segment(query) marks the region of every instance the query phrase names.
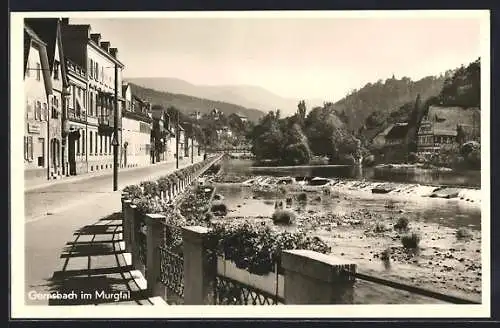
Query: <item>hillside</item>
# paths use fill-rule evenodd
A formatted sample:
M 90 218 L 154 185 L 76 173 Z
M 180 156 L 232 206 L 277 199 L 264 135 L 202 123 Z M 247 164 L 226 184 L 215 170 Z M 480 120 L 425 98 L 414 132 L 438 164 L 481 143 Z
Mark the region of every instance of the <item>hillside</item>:
M 227 115 L 229 115 L 233 113 L 246 115 L 250 121 L 259 121 L 257 120 L 265 114 L 262 111 L 255 109 L 248 108 L 230 103 L 205 99 L 186 95 L 159 91 L 143 87 L 134 83 L 131 83 L 134 93 L 139 97 L 154 104 L 158 104 L 162 105 L 166 108 L 172 106 L 178 109 L 184 114 L 188 114 L 194 111 L 199 111 L 202 113 L 207 113 L 214 108 L 217 108 L 222 111 Z
M 407 119 L 413 107 L 416 98 L 419 94 L 424 100 L 438 95 L 443 87 L 444 80 L 444 76 L 439 77 L 429 76 L 414 82 L 410 78 L 404 77 L 400 80 L 393 77 L 388 79 L 384 82 L 381 80 L 375 83 L 368 83 L 363 88 L 354 91 L 339 101 L 334 104 L 334 108 L 340 117 L 344 117 L 344 120 L 349 129 L 354 132 L 362 131 L 362 135 L 369 139 L 392 122 Z
M 472 107 L 480 107 L 480 57 L 477 60 L 471 63 L 467 67 L 462 66 L 454 71 L 453 75 L 449 76 L 445 79 L 443 88 L 439 96 L 440 104 L 447 106 Z
M 267 113 L 269 111 L 280 109 L 284 117 L 291 115 L 296 111 L 299 99 L 294 99 L 282 97 L 271 92 L 259 86 L 245 85 L 219 85 L 215 86 L 209 85 L 195 85 L 180 79 L 172 78 L 128 78 L 126 80 L 137 85 L 155 90 L 176 94 L 182 94 L 205 99 L 230 103 L 249 108 L 255 108 Z M 312 107 L 323 103 L 323 100 L 306 100 L 308 107 Z

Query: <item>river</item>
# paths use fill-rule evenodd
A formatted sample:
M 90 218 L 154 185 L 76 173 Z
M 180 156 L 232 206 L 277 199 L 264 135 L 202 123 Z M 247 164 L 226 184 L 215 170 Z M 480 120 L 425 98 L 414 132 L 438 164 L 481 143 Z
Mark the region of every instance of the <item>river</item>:
M 384 181 L 404 183 L 415 183 L 429 185 L 460 186 L 474 188 L 479 188 L 481 184 L 481 175 L 480 171 L 442 171 L 427 169 L 421 169 L 415 168 L 394 170 L 394 169 L 337 165 L 307 166 L 265 167 L 256 167 L 251 160 L 229 159 L 224 162 L 225 170 L 226 174 L 230 174 L 247 176 L 256 175 L 285 176 L 323 177 L 328 178 L 363 179 L 374 181 Z
M 425 197 L 412 192 L 404 193 L 373 194 L 370 190 L 334 186 L 331 194 L 324 194 L 321 187 L 316 191 L 282 191 L 276 186 L 244 186 L 239 183 L 216 183 L 216 192 L 224 197 L 222 201 L 227 205 L 229 212 L 225 220 L 268 220 L 275 211 L 275 205 L 286 203 L 286 209 L 297 213 L 297 224 L 277 228 L 289 231 L 302 230 L 322 238 L 331 246 L 333 254 L 354 260 L 362 270 L 375 270 L 384 275 L 445 292 L 449 290 L 478 298 L 481 293 L 481 206 L 476 199 L 473 203 L 463 197 L 448 199 Z M 378 175 L 373 168 L 361 170 L 344 166 L 310 167 L 254 168 L 251 161 L 230 159 L 223 162 L 223 175 L 237 177 L 264 176 L 311 176 L 360 180 L 364 179 L 417 184 L 464 186 L 476 187 L 478 178 L 473 175 L 465 177 L 455 172 L 427 172 L 419 174 L 390 174 L 386 171 Z M 391 229 L 400 218 L 408 218 L 410 229 L 421 237 L 419 254 L 409 259 L 401 249 L 400 233 Z M 395 251 L 390 270 L 375 256 L 388 248 Z M 471 232 L 471 239 L 458 239 L 457 232 L 463 228 Z M 388 227 L 388 231 L 382 233 L 374 232 L 378 224 Z M 307 194 L 307 202 L 300 202 L 297 197 L 300 193 Z M 476 194 L 481 191 L 465 189 Z M 435 189 L 431 187 L 415 186 L 419 188 Z

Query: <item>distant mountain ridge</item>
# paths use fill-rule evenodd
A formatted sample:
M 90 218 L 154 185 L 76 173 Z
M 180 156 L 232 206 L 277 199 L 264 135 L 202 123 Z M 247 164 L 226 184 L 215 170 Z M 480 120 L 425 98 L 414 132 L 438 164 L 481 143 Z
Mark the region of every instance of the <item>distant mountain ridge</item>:
M 238 105 L 225 102 L 209 100 L 188 95 L 165 92 L 143 87 L 134 83 L 129 82 L 132 88 L 134 94 L 140 98 L 155 104 L 161 105 L 167 108 L 171 106 L 176 108 L 184 114 L 188 115 L 194 111 L 198 111 L 202 113 L 207 113 L 216 107 L 227 115 L 233 114 L 241 114 L 247 116 L 250 121 L 258 121 L 265 113 L 256 109 L 243 107 Z
M 248 108 L 254 108 L 264 112 L 272 111 L 279 109 L 284 116 L 293 115 L 297 109 L 297 106 L 300 99 L 293 99 L 280 96 L 259 86 L 247 85 L 196 85 L 188 82 L 181 79 L 168 77 L 164 78 L 153 78 L 138 77 L 134 78 L 126 78 L 125 80 L 140 86 L 154 90 L 176 94 L 182 94 L 205 99 L 230 103 L 242 106 Z M 322 100 L 316 99 L 306 100 L 308 108 L 322 104 Z

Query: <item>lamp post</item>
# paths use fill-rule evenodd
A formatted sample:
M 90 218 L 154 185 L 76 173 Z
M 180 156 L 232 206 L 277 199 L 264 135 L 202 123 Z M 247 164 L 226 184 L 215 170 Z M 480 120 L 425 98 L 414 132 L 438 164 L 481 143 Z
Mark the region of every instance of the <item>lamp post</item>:
M 179 167 L 179 140 L 180 136 L 179 129 L 179 113 L 177 110 L 176 115 L 177 116 L 176 123 L 176 169 L 180 168 Z
M 63 88 L 62 99 L 62 111 L 61 115 L 62 123 L 62 150 L 61 155 L 62 171 L 63 175 L 70 176 L 66 166 L 66 158 L 65 154 L 66 150 L 67 139 L 69 131 L 69 125 L 67 112 L 68 106 L 68 100 L 71 95 L 70 88 L 71 87 L 67 86 Z
M 112 142 L 113 148 L 113 191 L 117 191 L 118 187 L 118 148 L 119 144 L 118 137 L 118 124 L 119 120 L 118 115 L 119 111 L 118 110 L 118 103 L 119 105 L 118 98 L 118 66 L 119 65 L 115 64 L 115 92 L 114 97 L 115 95 L 114 118 L 114 125 L 113 129 L 114 129 Z
M 191 152 L 191 164 L 195 163 L 194 162 L 194 135 L 192 135 Z

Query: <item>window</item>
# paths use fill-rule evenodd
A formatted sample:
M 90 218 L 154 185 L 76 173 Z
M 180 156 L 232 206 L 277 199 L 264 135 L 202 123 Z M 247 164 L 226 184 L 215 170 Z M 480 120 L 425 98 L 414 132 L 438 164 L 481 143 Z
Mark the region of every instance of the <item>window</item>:
M 59 61 L 55 61 L 54 64 L 54 79 L 57 80 L 59 79 Z
M 89 63 L 90 73 L 90 78 L 93 78 L 94 74 L 94 62 L 91 58 Z
M 67 98 L 69 98 L 68 107 L 72 109 L 74 108 L 74 87 L 72 84 L 70 87 L 70 91 L 71 95 Z
M 33 109 L 31 105 L 30 104 L 30 100 L 27 100 L 26 105 L 26 118 L 29 119 L 33 118 Z
M 25 72 L 25 76 L 29 78 L 30 76 L 31 64 L 28 60 Z
M 86 136 L 85 131 L 82 131 L 82 155 L 85 155 L 86 149 Z
M 97 63 L 95 63 L 95 80 L 98 81 L 99 81 L 99 64 Z
M 36 101 L 35 118 L 35 119 L 40 120 L 42 120 L 42 112 L 41 105 L 40 101 Z
M 39 138 L 38 141 L 38 145 L 39 149 L 38 153 L 41 155 L 38 158 L 38 166 L 40 167 L 44 167 L 45 159 L 45 147 L 44 138 Z M 31 160 L 33 157 L 33 148 L 32 137 L 30 137 L 31 139 L 30 144 L 31 142 Z
M 104 149 L 104 153 L 107 154 L 108 150 L 108 136 L 105 136 L 105 141 L 104 139 L 105 144 Z
M 104 67 L 101 66 L 101 81 L 105 82 L 104 81 Z
M 33 159 L 33 137 L 31 136 L 25 136 L 24 139 L 24 159 L 28 161 L 32 161 Z
M 41 67 L 40 63 L 37 63 L 36 66 L 36 77 L 37 81 L 40 81 L 41 77 Z
M 96 96 L 96 116 L 99 116 L 100 114 L 101 103 L 101 99 L 100 94 L 97 93 Z
M 111 138 L 110 136 L 109 148 L 109 152 L 111 155 L 112 151 Z
M 89 138 L 89 154 L 92 155 L 93 153 L 93 133 L 94 132 L 90 131 Z
M 93 99 L 93 93 L 90 93 L 89 102 L 89 115 L 93 116 L 94 111 L 93 104 L 94 104 Z
M 48 107 L 47 103 L 43 103 L 43 119 L 47 121 L 48 121 L 49 115 L 48 111 Z
M 100 144 L 100 149 L 99 154 L 102 154 L 103 150 L 102 146 L 103 144 L 103 136 L 101 135 L 99 136 Z
M 95 133 L 95 155 L 99 154 L 98 153 L 98 136 L 96 131 Z
M 80 150 L 81 136 L 76 142 L 77 149 L 76 150 L 76 154 L 79 155 L 80 155 Z

